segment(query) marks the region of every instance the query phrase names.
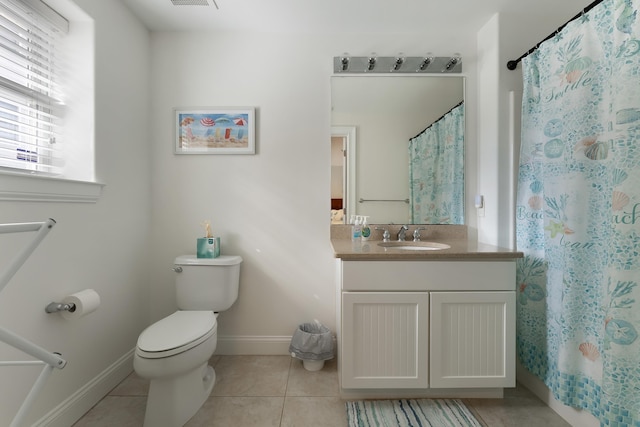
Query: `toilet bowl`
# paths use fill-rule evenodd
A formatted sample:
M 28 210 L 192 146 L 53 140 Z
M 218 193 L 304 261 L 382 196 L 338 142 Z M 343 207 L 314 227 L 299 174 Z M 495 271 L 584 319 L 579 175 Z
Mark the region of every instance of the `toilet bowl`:
M 182 426 L 193 416 L 206 400 L 210 394 L 215 382 L 215 372 L 207 363 L 215 350 L 217 342 L 217 323 L 215 313 L 208 311 L 178 311 L 150 326 L 140 335 L 134 358 L 134 368 L 139 377 L 151 380 L 149 389 L 144 426 Z
M 179 310 L 146 328 L 139 336 L 134 356 L 134 371 L 142 378 L 150 380 L 144 423 L 144 427 L 181 427 L 194 415 L 210 395 L 215 383 L 215 370 L 207 364 L 217 346 L 217 314 L 214 310 L 225 309 L 231 306 L 237 297 L 240 257 L 224 257 L 216 262 L 210 259 L 201 261 L 194 256 L 176 257 L 176 291 Z M 203 301 L 205 306 L 212 310 L 204 310 Z

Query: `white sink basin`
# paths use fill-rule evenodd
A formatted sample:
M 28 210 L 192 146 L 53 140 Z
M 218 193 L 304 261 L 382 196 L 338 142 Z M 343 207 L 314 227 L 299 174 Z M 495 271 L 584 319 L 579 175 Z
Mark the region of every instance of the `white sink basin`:
M 384 242 L 378 243 L 378 247 L 379 246 L 389 249 L 400 250 L 423 251 L 434 251 L 438 250 L 449 249 L 450 245 L 445 244 L 441 243 L 431 242 L 424 242 L 420 241 L 416 242 L 408 241 L 395 241 L 393 242 Z

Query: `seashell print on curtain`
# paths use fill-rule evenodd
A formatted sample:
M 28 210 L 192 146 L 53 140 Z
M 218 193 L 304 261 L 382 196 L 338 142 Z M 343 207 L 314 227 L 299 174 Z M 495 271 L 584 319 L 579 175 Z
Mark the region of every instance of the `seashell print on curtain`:
M 460 104 L 447 113 L 417 136 L 409 140 L 410 181 L 410 216 L 413 224 L 464 224 L 464 130 L 465 126 L 464 109 L 464 104 Z
M 570 406 L 587 410 L 601 421 L 601 425 L 640 426 L 640 247 L 640 25 L 639 0 L 605 0 L 590 11 L 572 22 L 523 61 L 524 90 L 522 112 L 522 136 L 518 183 L 516 230 L 518 248 L 526 255 L 518 262 L 517 349 L 521 364 L 542 379 L 560 401 Z

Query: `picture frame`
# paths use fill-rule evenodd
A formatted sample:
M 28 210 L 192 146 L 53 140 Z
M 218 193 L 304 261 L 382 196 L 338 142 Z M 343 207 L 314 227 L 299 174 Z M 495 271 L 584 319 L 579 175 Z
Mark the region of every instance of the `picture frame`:
M 192 108 L 174 108 L 174 154 L 255 154 L 255 109 L 251 107 L 194 107 Z

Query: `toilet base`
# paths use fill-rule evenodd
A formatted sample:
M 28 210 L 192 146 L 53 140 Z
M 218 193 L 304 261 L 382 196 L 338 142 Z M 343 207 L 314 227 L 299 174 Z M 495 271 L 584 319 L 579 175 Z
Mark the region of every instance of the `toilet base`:
M 182 427 L 202 406 L 209 396 L 214 386 L 216 377 L 214 369 L 206 362 L 189 372 L 176 377 L 151 379 L 144 422 L 144 427 L 156 427 L 160 426 L 171 427 Z

